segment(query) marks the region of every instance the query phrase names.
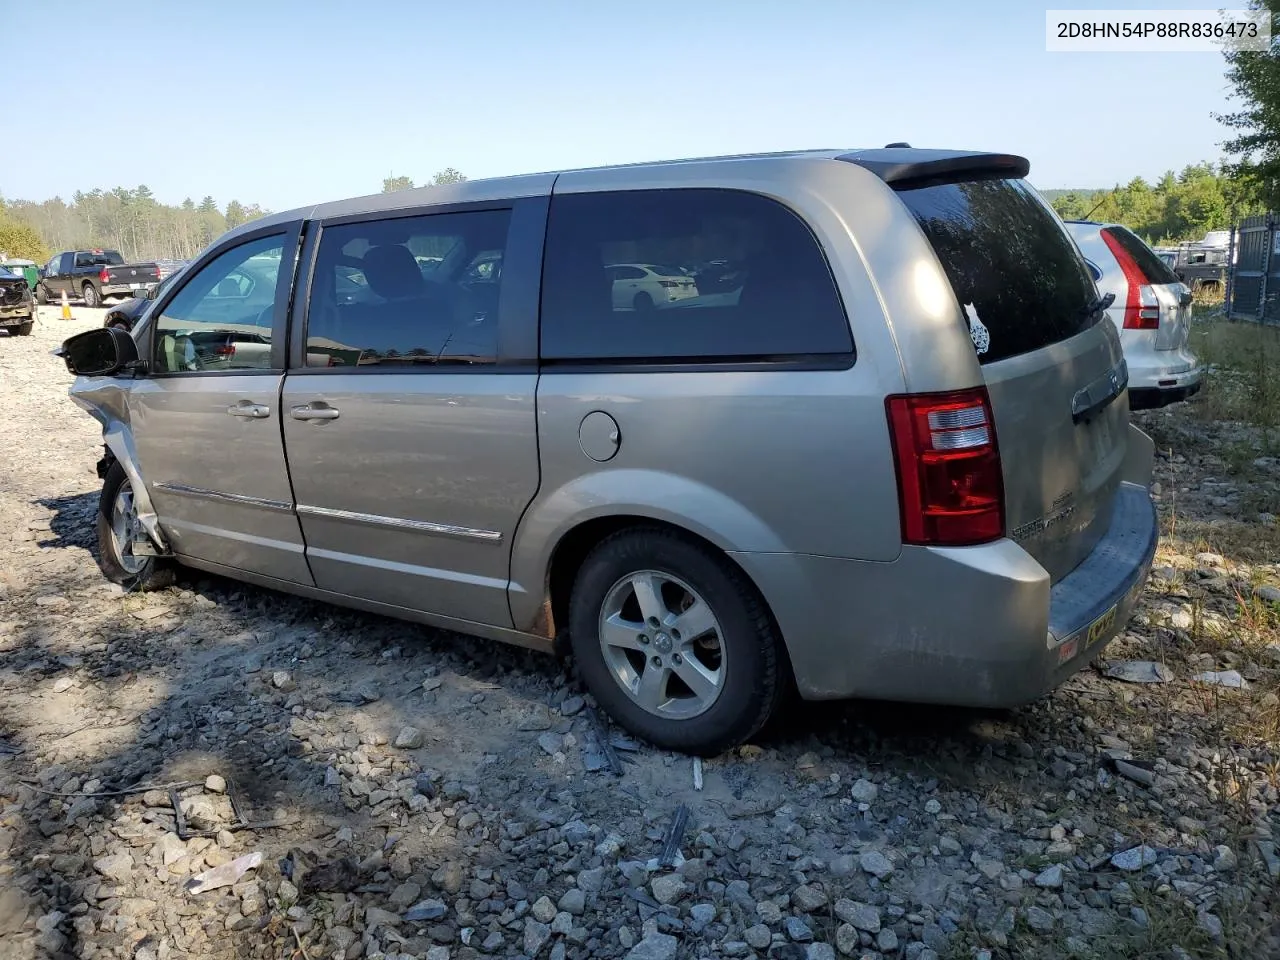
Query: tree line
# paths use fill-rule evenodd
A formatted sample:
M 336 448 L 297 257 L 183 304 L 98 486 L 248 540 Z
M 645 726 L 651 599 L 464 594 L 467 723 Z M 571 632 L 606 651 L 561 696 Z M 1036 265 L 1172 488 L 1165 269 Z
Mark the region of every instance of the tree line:
M 70 203 L 58 197 L 40 202 L 22 200 L 0 201 L 0 236 L 11 236 L 10 243 L 0 245 L 10 255 L 41 261 L 55 251 L 99 247 L 118 250 L 127 260 L 190 259 L 226 230 L 269 213 L 257 205 L 232 200 L 222 209 L 211 195 L 197 202 L 190 198 L 175 206 L 159 202 L 145 184 L 133 189 L 123 187 L 75 193 Z
M 145 184 L 133 189 L 122 187 L 76 193 L 69 203 L 58 196 L 41 202 L 0 199 L 0 254 L 44 263 L 55 251 L 101 247 L 118 250 L 127 260 L 190 259 L 225 231 L 269 213 L 257 204 L 245 204 L 233 199 L 221 208 L 211 195 L 197 202 L 190 198 L 175 206 L 159 202 Z M 467 178 L 454 167 L 448 167 L 436 173 L 424 186 L 464 182 Z M 383 180 L 383 193 L 415 187 L 412 177 L 391 174 Z
M 468 178 L 455 168 L 449 167 L 434 174 L 430 181 L 425 182 L 422 186 L 434 186 L 465 182 Z M 416 185 L 412 178 L 402 175 L 389 174 L 383 181 L 382 192 L 389 193 L 409 189 L 414 189 Z
M 57 250 L 99 247 L 118 249 L 128 260 L 189 259 L 227 230 L 268 213 L 259 206 L 232 200 L 223 208 L 209 195 L 198 203 L 189 198 L 178 205 L 162 204 L 146 186 L 77 192 L 69 203 L 58 197 L 41 202 L 0 200 L 0 253 L 42 262 Z M 1179 174 L 1170 171 L 1153 184 L 1139 178 L 1109 190 L 1044 191 L 1054 208 L 1065 219 L 1088 218 L 1125 224 L 1153 244 L 1199 239 L 1210 230 L 1225 229 L 1242 217 L 1265 210 L 1265 192 L 1247 172 L 1206 163 L 1185 167 Z M 382 193 L 415 188 L 413 178 L 390 173 L 383 181 Z M 453 167 L 438 171 L 424 186 L 457 183 L 468 179 Z
M 1208 231 L 1227 229 L 1242 217 L 1264 211 L 1263 202 L 1250 178 L 1231 176 L 1209 163 L 1186 166 L 1179 174 L 1170 170 L 1152 185 L 1139 177 L 1111 190 L 1048 192 L 1051 204 L 1063 219 L 1086 219 L 1124 224 L 1151 244 L 1166 244 L 1201 239 Z

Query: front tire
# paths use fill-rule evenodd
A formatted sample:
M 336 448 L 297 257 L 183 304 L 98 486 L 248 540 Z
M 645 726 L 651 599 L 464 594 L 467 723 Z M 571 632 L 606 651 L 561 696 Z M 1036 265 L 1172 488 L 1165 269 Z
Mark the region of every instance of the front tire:
M 775 626 L 762 598 L 738 568 L 713 549 L 669 529 L 644 527 L 625 530 L 602 541 L 588 555 L 577 576 L 570 601 L 569 622 L 570 642 L 582 679 L 601 706 L 627 730 L 661 747 L 711 756 L 746 741 L 767 722 L 783 692 L 783 653 Z
M 28 336 L 32 333 L 34 326 L 34 320 L 30 320 L 13 328 L 10 328 L 12 333 L 18 336 Z
M 91 283 L 86 283 L 82 290 L 82 296 L 85 306 L 91 308 L 96 308 L 101 303 L 101 298 L 96 288 Z
M 97 515 L 98 553 L 97 559 L 101 570 L 108 579 L 129 588 L 144 591 L 158 590 L 171 584 L 175 578 L 172 563 L 161 558 L 136 556 L 132 551 L 132 543 L 138 524 L 131 483 L 124 469 L 118 461 L 113 461 L 105 476 Z

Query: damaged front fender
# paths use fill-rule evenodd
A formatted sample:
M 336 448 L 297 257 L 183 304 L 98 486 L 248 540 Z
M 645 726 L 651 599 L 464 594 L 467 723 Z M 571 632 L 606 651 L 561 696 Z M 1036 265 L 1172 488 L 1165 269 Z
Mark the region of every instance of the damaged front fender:
M 104 477 L 112 459 L 120 463 L 130 481 L 139 523 L 156 548 L 158 555 L 169 555 L 170 549 L 159 523 L 140 469 L 129 418 L 128 397 L 130 381 L 112 377 L 78 377 L 69 391 L 72 400 L 97 420 L 103 427 L 103 437 L 108 453 L 98 464 L 99 477 Z

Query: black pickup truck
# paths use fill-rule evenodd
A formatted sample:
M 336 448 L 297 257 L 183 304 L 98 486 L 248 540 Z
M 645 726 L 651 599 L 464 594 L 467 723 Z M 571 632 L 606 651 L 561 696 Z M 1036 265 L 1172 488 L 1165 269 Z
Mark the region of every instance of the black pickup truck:
M 42 268 L 41 279 L 36 291 L 37 299 L 41 304 L 60 299 L 64 292 L 70 297 L 80 297 L 88 307 L 98 307 L 107 296 L 132 296 L 163 278 L 164 274 L 160 264 L 152 262 L 126 264 L 120 253 L 114 250 L 93 249 L 60 252 Z

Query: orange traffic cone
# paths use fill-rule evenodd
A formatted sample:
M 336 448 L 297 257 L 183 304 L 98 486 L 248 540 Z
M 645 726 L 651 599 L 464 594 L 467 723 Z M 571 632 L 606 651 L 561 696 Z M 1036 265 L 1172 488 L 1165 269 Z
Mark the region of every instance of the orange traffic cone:
M 64 290 L 61 295 L 61 318 L 64 320 L 72 320 L 73 318 L 68 298 L 67 292 Z

